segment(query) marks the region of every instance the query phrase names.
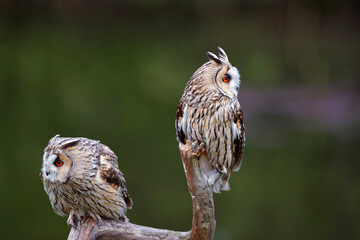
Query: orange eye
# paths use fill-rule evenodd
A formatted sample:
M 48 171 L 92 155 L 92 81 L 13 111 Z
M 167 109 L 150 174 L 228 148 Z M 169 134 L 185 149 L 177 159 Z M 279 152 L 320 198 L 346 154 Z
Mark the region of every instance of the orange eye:
M 58 158 L 55 162 L 55 165 L 58 167 L 60 167 L 65 163 L 59 159 Z
M 222 81 L 226 83 L 229 82 L 230 78 L 228 76 L 224 76 L 222 79 Z

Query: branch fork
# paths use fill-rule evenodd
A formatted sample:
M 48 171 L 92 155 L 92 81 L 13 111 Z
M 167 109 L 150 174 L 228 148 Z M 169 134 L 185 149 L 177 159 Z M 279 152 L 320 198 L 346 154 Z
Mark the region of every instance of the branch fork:
M 112 239 L 135 240 L 189 240 L 187 239 L 202 240 L 213 239 L 216 225 L 215 216 L 215 211 L 213 197 L 213 191 L 212 187 L 209 183 L 207 175 L 202 168 L 201 159 L 203 152 L 200 146 L 194 147 L 190 141 L 184 145 L 180 143 L 179 148 L 188 185 L 189 192 L 191 196 L 193 208 L 193 217 L 191 230 L 186 232 L 174 231 L 163 229 L 159 229 L 145 226 L 137 225 L 127 221 L 120 221 L 103 219 L 99 226 L 94 220 L 89 217 L 83 218 L 77 228 L 72 228 L 67 240 L 73 240 L 77 239 L 82 240 L 107 240 Z

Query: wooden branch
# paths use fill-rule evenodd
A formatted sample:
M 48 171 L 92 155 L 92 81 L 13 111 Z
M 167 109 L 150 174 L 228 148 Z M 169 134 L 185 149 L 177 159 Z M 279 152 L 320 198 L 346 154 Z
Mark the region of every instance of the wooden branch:
M 99 226 L 92 218 L 86 218 L 82 219 L 81 223 L 76 229 L 72 228 L 67 240 L 111 240 L 109 239 L 138 240 L 186 240 L 190 239 L 199 240 L 207 240 L 213 238 L 215 229 L 215 214 L 212 188 L 209 184 L 200 166 L 199 157 L 192 150 L 191 143 L 184 145 L 180 144 L 179 148 L 184 167 L 190 194 L 192 199 L 193 210 L 192 230 L 188 232 L 181 232 L 154 228 L 138 225 L 125 221 L 108 220 L 104 219 Z
M 180 145 L 179 147 L 181 156 L 183 163 L 186 176 L 188 184 L 188 188 L 192 199 L 193 211 L 193 216 L 191 233 L 190 235 L 191 239 L 202 240 L 213 239 L 214 234 L 216 225 L 215 216 L 215 211 L 213 197 L 213 188 L 209 185 L 205 172 L 204 174 L 200 165 L 200 161 L 199 157 L 192 150 L 191 144 L 187 143 L 186 145 Z
M 96 223 L 92 218 L 87 218 L 82 220 L 81 225 L 77 228 L 72 228 L 68 237 L 68 240 L 113 240 L 117 239 L 132 240 L 176 240 L 185 240 L 189 239 L 190 232 L 179 232 L 167 230 L 158 229 L 134 224 L 128 222 L 112 220 L 103 220 L 101 225 L 99 227 Z

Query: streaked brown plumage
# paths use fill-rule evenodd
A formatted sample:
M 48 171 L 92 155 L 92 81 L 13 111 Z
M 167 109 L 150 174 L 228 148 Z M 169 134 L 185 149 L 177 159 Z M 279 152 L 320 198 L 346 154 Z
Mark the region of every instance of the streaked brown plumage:
M 212 53 L 207 53 L 210 61 L 201 66 L 193 75 L 188 82 L 178 106 L 176 117 L 176 127 L 177 139 L 180 144 L 192 143 L 194 149 L 201 149 L 203 152 L 200 157 L 211 164 L 205 168 L 210 183 L 213 185 L 214 192 L 220 192 L 220 190 L 229 190 L 228 179 L 233 171 L 238 171 L 241 164 L 245 143 L 245 134 L 243 114 L 237 98 L 238 91 L 240 84 L 240 75 L 237 69 L 231 65 L 225 52 L 219 47 L 218 49 L 219 57 Z
M 90 216 L 99 223 L 102 218 L 109 219 L 126 219 L 125 213 L 127 209 L 132 207 L 132 200 L 125 185 L 125 179 L 119 168 L 116 155 L 106 146 L 97 141 L 85 138 L 64 138 L 57 135 L 50 140 L 44 152 L 42 168 L 40 174 L 46 192 L 49 196 L 50 201 L 55 213 L 61 216 L 69 215 L 68 224 L 76 227 L 82 216 L 86 215 Z

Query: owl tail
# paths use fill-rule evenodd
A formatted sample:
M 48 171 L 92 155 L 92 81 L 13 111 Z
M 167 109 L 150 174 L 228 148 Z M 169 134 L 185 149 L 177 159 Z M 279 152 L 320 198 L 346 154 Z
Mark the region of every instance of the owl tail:
M 228 179 L 226 180 L 221 180 L 222 182 L 222 186 L 221 190 L 225 191 L 229 191 L 230 189 L 229 180 Z
M 216 193 L 220 193 L 222 186 L 222 182 L 221 181 L 217 181 L 213 186 L 213 192 Z
M 230 176 L 226 175 L 221 176 L 218 180 L 213 183 L 213 192 L 216 193 L 220 193 L 220 191 L 229 191 L 230 189 L 229 181 L 228 181 Z
M 223 166 L 216 165 L 215 167 L 211 165 L 206 155 L 202 155 L 200 158 L 200 166 L 203 171 L 204 175 L 203 175 L 207 180 L 208 184 L 213 187 L 213 192 L 216 193 L 220 193 L 220 191 L 226 191 L 230 190 L 229 182 L 228 181 L 230 177 L 231 171 L 231 169 L 227 169 Z

